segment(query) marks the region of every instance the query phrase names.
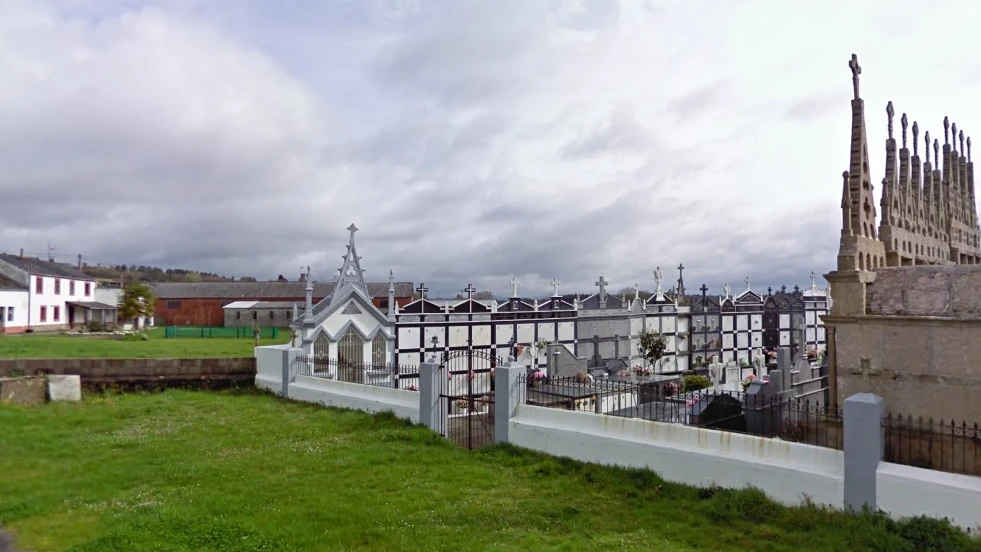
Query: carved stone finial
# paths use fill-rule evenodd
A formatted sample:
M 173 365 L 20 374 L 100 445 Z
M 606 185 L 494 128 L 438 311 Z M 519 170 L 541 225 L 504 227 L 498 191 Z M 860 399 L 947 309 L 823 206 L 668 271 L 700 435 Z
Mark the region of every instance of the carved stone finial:
M 947 116 L 945 116 L 943 121 L 944 129 L 944 134 L 945 140 L 944 145 L 948 145 L 949 143 L 949 131 L 950 125 L 949 120 Z
M 933 143 L 934 153 L 935 162 L 939 165 L 939 150 L 940 146 L 939 145 L 938 140 L 935 139 Z
M 918 137 L 919 131 L 918 124 L 915 120 L 912 126 L 913 142 L 914 156 L 918 155 Z
M 971 162 L 971 140 L 969 136 L 966 140 L 967 152 L 967 156 L 968 162 Z
M 901 117 L 902 135 L 902 146 L 904 150 L 907 146 L 907 135 L 908 121 L 906 113 L 903 113 Z
M 852 54 L 849 66 L 852 72 L 854 99 L 859 99 L 859 76 L 861 73 L 861 68 L 858 62 L 857 56 L 856 54 Z
M 958 136 L 960 144 L 960 152 L 963 154 L 965 150 L 965 139 L 964 134 L 962 129 L 960 132 L 959 130 Z
M 956 149 L 958 132 L 957 130 L 956 123 L 952 123 L 951 126 L 951 139 L 953 143 L 953 148 Z
M 931 163 L 930 152 L 931 143 L 929 131 L 926 131 L 924 135 L 925 142 L 925 146 L 926 162 Z
M 845 170 L 847 171 L 843 171 L 842 175 L 843 179 L 847 180 L 849 176 L 849 171 Z
M 888 120 L 887 126 L 888 136 L 889 139 L 893 139 L 893 126 L 894 110 L 893 105 L 890 100 L 887 104 L 886 109 Z

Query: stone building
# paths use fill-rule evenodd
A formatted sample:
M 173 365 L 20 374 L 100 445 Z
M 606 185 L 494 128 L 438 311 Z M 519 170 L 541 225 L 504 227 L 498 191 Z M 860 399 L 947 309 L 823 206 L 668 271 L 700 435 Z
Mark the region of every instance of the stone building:
M 886 164 L 879 205 L 882 214 L 878 222 L 869 163 L 864 104 L 859 92 L 860 67 L 854 54 L 849 64 L 853 80 L 850 168 L 843 174 L 842 201 L 842 225 L 836 270 L 826 275 L 834 300 L 830 315 L 823 317 L 827 332 L 832 401 L 840 404 L 850 393 L 869 389 L 885 397 L 889 408 L 917 415 L 976 420 L 981 418 L 981 406 L 970 398 L 981 388 L 981 377 L 976 368 L 981 352 L 981 254 L 970 140 L 944 117 L 944 145 L 924 131 L 924 159 L 919 155 L 919 123 L 912 123 L 912 145 L 908 140 L 908 117 L 901 114 L 901 146 L 897 152 L 892 101 L 887 104 Z
M 364 283 L 354 237 L 357 228 L 351 224 L 349 247 L 333 288 L 348 294 L 342 300 L 336 291 L 315 302 L 313 285 L 307 285 L 303 311 L 294 316 L 295 344 L 312 354 L 359 363 L 393 363 L 416 366 L 432 355 L 443 355 L 469 349 L 480 350 L 500 358 L 515 357 L 519 344 L 526 352 L 520 357 L 529 364 L 545 368 L 556 354 L 587 368 L 609 366 L 610 361 L 627 368 L 647 364 L 637 349 L 642 331 L 649 328 L 660 332 L 666 339 L 665 355 L 652 369 L 659 373 L 676 373 L 707 365 L 711 358 L 745 365 L 748 374 L 753 357 L 762 354 L 766 315 L 773 311 L 777 320 L 772 328 L 777 344 L 790 345 L 792 332 L 809 323 L 807 338 L 816 350 L 824 346 L 824 332 L 819 314 L 826 314 L 828 295 L 813 284 L 810 292 L 756 292 L 750 289 L 734 297 L 727 288 L 723 297 L 708 295 L 705 285 L 699 298 L 663 290 L 661 268 L 654 272 L 655 293 L 643 300 L 636 285 L 633 296 L 608 294 L 609 283 L 603 275 L 596 281 L 597 291 L 587 296 L 560 294 L 558 280 L 552 279 L 552 295 L 545 299 L 521 298 L 518 279 L 511 279 L 512 297 L 502 301 L 479 301 L 473 298 L 475 288 L 468 284 L 460 301 L 430 300 L 424 283 L 415 290 L 419 297 L 405 304 L 388 299 L 393 308 L 382 308 L 377 303 L 378 291 Z M 680 265 L 676 290 L 684 290 L 684 267 Z M 386 295 L 394 297 L 396 285 L 392 274 Z M 693 320 L 698 324 L 697 335 L 692 327 Z

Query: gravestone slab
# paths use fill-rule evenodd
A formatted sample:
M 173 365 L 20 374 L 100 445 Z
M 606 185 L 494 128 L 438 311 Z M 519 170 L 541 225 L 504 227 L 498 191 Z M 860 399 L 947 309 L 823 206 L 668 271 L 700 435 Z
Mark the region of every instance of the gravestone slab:
M 737 383 L 742 381 L 740 370 L 739 366 L 733 361 L 729 361 L 725 366 L 725 383 Z
M 769 437 L 778 435 L 782 426 L 782 401 L 778 399 L 774 387 L 770 384 L 755 379 L 747 389 L 744 398 L 744 411 L 746 419 L 746 431 L 751 434 Z
M 746 431 L 746 421 L 744 416 L 742 403 L 736 398 L 727 394 L 709 394 L 701 396 L 700 400 L 690 407 L 690 425 L 728 431 Z
M 0 402 L 29 406 L 34 406 L 46 403 L 46 388 L 44 376 L 25 376 L 23 377 L 0 377 Z
M 786 347 L 782 347 L 778 349 L 777 356 L 777 368 L 781 370 L 787 371 L 791 367 L 793 360 L 792 354 L 790 348 Z
M 48 396 L 51 401 L 71 401 L 76 402 L 82 399 L 80 375 L 48 375 Z

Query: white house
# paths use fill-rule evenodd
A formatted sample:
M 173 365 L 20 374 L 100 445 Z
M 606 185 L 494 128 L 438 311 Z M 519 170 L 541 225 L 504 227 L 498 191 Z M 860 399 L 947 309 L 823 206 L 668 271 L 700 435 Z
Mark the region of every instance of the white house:
M 0 278 L 9 282 L 6 287 L 13 288 L 0 293 L 0 307 L 4 307 L 3 333 L 17 333 L 37 331 L 52 331 L 65 329 L 95 321 L 115 324 L 117 315 L 117 306 L 98 302 L 95 298 L 97 281 L 69 265 L 11 254 L 0 254 Z

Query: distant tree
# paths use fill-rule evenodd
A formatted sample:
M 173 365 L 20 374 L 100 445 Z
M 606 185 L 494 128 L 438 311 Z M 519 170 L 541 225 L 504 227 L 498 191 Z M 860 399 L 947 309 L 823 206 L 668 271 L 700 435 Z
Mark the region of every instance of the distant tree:
M 473 299 L 478 300 L 491 300 L 495 298 L 492 293 L 488 291 L 479 291 L 473 295 Z
M 625 296 L 629 299 L 634 299 L 635 289 L 632 287 L 624 287 L 619 290 L 618 295 Z M 647 300 L 655 294 L 652 292 L 641 289 L 638 293 L 640 299 Z
M 202 279 L 202 275 L 198 272 L 193 271 L 189 271 L 186 275 L 186 281 L 191 282 L 200 282 Z
M 659 332 L 650 328 L 646 328 L 639 333 L 638 351 L 648 362 L 653 367 L 663 356 L 666 350 L 667 344 L 666 338 Z
M 281 282 L 285 282 L 289 281 L 284 277 L 284 275 L 280 274 L 278 277 L 277 281 Z
M 130 284 L 124 290 L 119 302 L 119 314 L 122 319 L 127 320 L 132 320 L 135 324 L 138 318 L 142 317 L 147 318 L 154 314 L 154 297 L 150 287 L 144 284 Z

